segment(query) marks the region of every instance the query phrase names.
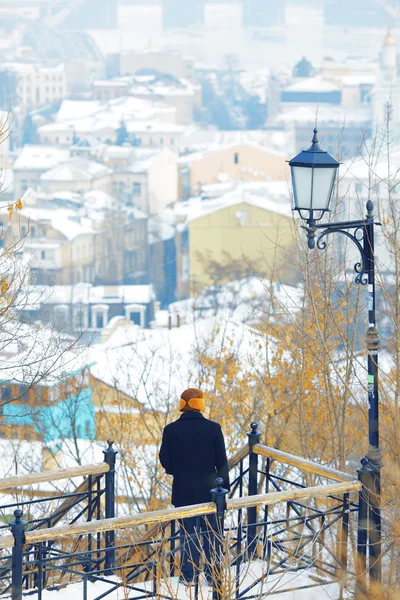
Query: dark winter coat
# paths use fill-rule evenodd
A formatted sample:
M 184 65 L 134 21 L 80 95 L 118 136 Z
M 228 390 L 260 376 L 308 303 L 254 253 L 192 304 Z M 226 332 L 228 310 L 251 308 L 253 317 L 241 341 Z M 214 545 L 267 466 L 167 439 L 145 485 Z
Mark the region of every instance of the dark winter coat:
M 220 476 L 224 481 L 224 487 L 229 489 L 229 473 L 223 433 L 219 424 L 205 418 L 199 411 L 183 412 L 179 419 L 165 427 L 159 455 L 160 461 L 167 473 L 173 475 L 172 498 L 172 504 L 176 507 L 212 501 L 210 489 L 215 488 L 215 479 Z

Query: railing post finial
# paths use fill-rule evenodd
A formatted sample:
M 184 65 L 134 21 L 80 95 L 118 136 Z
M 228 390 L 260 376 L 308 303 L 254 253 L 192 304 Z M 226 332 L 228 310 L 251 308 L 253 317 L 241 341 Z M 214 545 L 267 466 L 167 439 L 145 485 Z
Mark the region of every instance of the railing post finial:
M 250 426 L 251 426 L 251 431 L 247 432 L 249 447 L 250 445 L 250 452 L 254 446 L 260 442 L 261 434 L 258 429 L 258 423 L 256 422 L 252 422 Z

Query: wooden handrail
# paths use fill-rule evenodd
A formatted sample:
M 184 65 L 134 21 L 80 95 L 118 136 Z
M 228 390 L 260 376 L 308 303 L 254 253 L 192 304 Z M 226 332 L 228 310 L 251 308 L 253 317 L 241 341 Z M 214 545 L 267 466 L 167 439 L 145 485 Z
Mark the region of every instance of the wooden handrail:
M 337 481 L 345 481 L 349 482 L 353 481 L 354 476 L 327 466 L 324 466 L 309 460 L 260 444 L 256 444 L 254 447 L 254 452 L 260 455 L 267 457 L 272 458 L 284 463 L 290 464 L 297 467 L 301 470 L 324 476 Z
M 45 471 L 21 476 L 14 476 L 0 479 L 0 491 L 4 491 L 16 487 L 25 487 L 39 483 L 78 477 L 83 477 L 91 475 L 100 475 L 108 472 L 110 467 L 105 461 L 100 463 L 71 467 L 69 468 Z
M 227 504 L 228 510 L 239 509 L 254 506 L 262 506 L 274 504 L 281 502 L 293 501 L 304 498 L 309 498 L 326 497 L 333 494 L 345 493 L 361 489 L 361 482 L 354 480 L 354 481 L 326 485 L 312 486 L 314 487 L 292 489 L 283 491 L 237 498 L 228 500 Z
M 32 544 L 49 540 L 56 540 L 78 535 L 93 534 L 112 530 L 116 530 L 146 524 L 156 524 L 168 522 L 172 520 L 217 513 L 215 503 L 211 502 L 182 507 L 148 512 L 89 522 L 59 527 L 36 530 L 26 532 L 26 544 Z M 227 510 L 235 510 L 252 506 L 275 504 L 281 502 L 295 501 L 302 498 L 309 498 L 326 497 L 333 494 L 344 493 L 360 490 L 362 485 L 359 481 L 355 480 L 350 482 L 345 482 L 284 491 L 227 500 Z M 9 548 L 13 546 L 13 536 L 0 537 L 0 548 Z
M 236 466 L 241 460 L 247 456 L 249 451 L 249 447 L 247 443 L 246 445 L 242 446 L 233 456 L 229 458 L 228 462 L 228 466 L 229 470 Z
M 207 515 L 216 513 L 216 506 L 214 502 L 205 503 L 176 508 L 139 513 L 132 515 L 126 515 L 110 519 L 105 519 L 60 527 L 26 532 L 26 544 L 36 543 L 47 540 L 55 540 L 78 535 L 116 530 L 138 525 L 168 522 L 172 520 L 190 517 Z M 1 540 L 0 541 L 0 547 L 2 547 Z

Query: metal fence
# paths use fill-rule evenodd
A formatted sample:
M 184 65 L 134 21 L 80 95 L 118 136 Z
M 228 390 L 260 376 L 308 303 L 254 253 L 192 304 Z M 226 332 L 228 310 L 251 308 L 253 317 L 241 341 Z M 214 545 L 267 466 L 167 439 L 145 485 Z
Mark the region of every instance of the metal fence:
M 0 537 L 0 546 L 6 554 L 0 557 L 2 589 L 11 593 L 13 600 L 21 600 L 24 592 L 34 593 L 41 600 L 44 589 L 58 589 L 61 585 L 81 581 L 81 600 L 87 600 L 89 583 L 102 582 L 102 588 L 95 600 L 109 597 L 120 587 L 136 598 L 155 597 L 176 598 L 177 577 L 181 574 L 182 555 L 190 549 L 194 552 L 195 574 L 192 598 L 198 599 L 201 594 L 204 570 L 213 591 L 213 598 L 237 598 L 248 600 L 259 596 L 260 590 L 289 572 L 312 571 L 314 581 L 310 586 L 337 583 L 342 594 L 345 587 L 365 586 L 366 565 L 363 561 L 366 551 L 364 512 L 366 504 L 364 484 L 348 474 L 261 445 L 257 424 L 253 422 L 247 443 L 229 461 L 232 483 L 229 495 L 218 480 L 208 503 L 172 509 L 115 517 L 115 453 L 110 444 L 104 455 L 108 468 L 103 486 L 98 476 L 88 475 L 86 492 L 76 492 L 83 501 L 87 522 L 79 522 L 76 517 L 67 527 L 55 526 L 50 517 L 46 525 L 22 521 L 22 511 L 18 508 L 11 526 L 12 536 Z M 100 496 L 105 495 L 105 519 L 100 518 Z M 195 526 L 189 531 L 185 530 L 187 519 L 195 519 Z M 315 479 L 316 485 L 306 486 L 304 474 Z M 354 537 L 358 537 L 357 552 L 351 552 Z

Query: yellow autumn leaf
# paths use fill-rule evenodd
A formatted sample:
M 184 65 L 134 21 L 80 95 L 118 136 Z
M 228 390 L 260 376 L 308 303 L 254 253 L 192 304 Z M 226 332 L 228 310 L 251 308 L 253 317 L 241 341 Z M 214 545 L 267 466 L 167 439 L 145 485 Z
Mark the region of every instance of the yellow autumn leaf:
M 15 203 L 15 207 L 17 210 L 21 210 L 23 208 L 23 204 L 21 199 L 20 199 Z
M 8 205 L 7 207 L 9 219 L 11 219 L 13 214 L 14 207 L 11 203 L 11 205 Z
M 5 280 L 1 280 L 0 283 L 0 290 L 2 295 L 5 295 L 9 288 L 9 284 Z

